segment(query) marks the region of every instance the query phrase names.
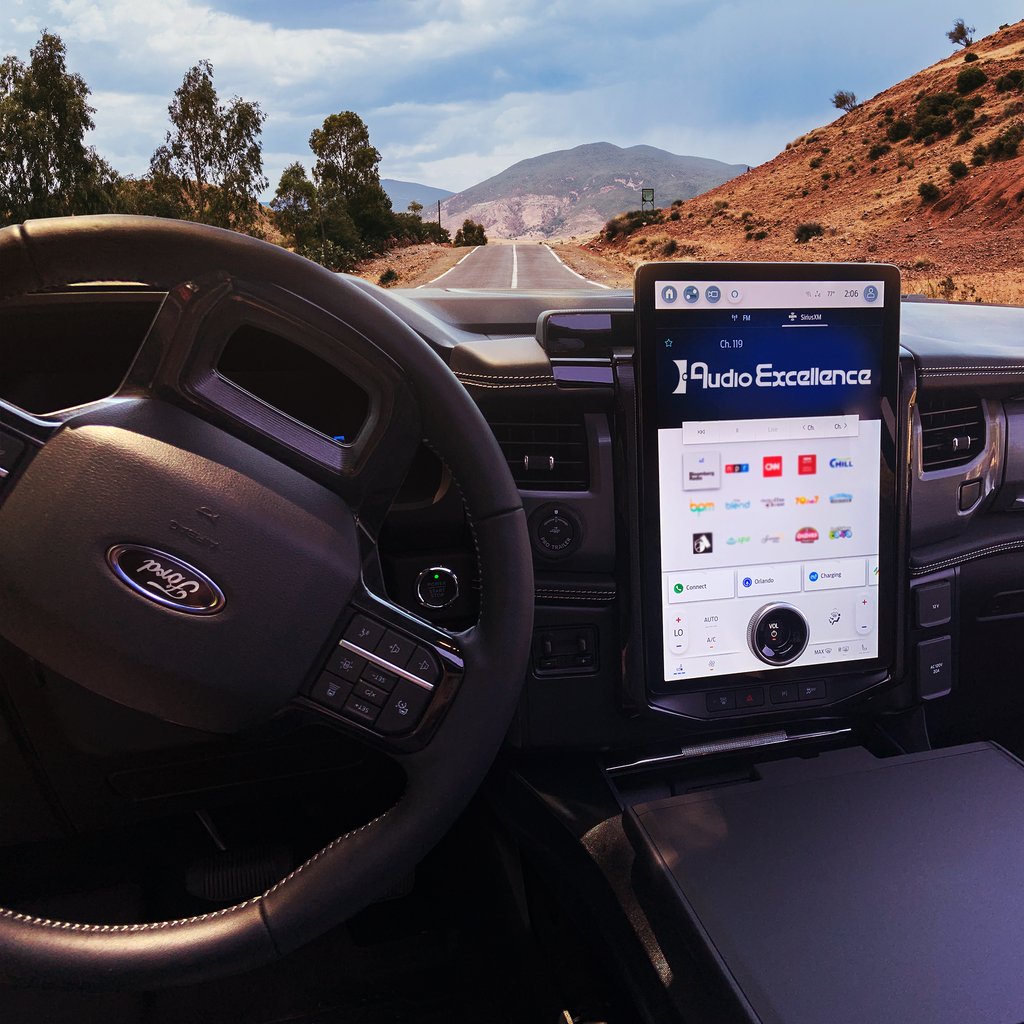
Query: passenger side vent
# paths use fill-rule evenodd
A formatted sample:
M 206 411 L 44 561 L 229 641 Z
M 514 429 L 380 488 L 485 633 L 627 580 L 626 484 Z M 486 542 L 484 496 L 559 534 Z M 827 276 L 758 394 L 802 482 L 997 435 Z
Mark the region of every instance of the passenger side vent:
M 586 433 L 583 423 L 498 423 L 490 426 L 503 452 L 515 482 L 521 490 L 573 491 L 586 490 L 589 481 Z
M 920 396 L 919 411 L 922 439 L 922 470 L 927 471 L 957 467 L 972 461 L 985 445 L 985 420 L 981 405 L 976 396 L 960 392 Z

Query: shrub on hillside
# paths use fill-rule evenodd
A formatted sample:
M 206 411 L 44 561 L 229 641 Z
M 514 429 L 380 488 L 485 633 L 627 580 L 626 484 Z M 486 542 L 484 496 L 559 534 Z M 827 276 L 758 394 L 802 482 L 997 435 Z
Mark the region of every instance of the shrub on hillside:
M 609 220 L 602 230 L 601 235 L 605 241 L 611 241 L 618 237 L 625 237 L 631 234 L 641 227 L 651 224 L 663 223 L 663 216 L 661 210 L 634 210 L 619 214 Z
M 968 172 L 968 166 L 961 160 L 956 160 L 949 164 L 948 169 L 950 176 L 955 180 L 961 179 L 967 176 Z
M 921 183 L 918 187 L 918 193 L 921 198 L 922 203 L 934 203 L 941 195 L 941 191 L 934 183 L 926 181 Z
M 918 141 L 933 141 L 935 137 L 944 137 L 953 131 L 953 123 L 949 115 L 957 99 L 956 93 L 945 92 L 922 96 L 915 109 L 913 138 Z
M 964 63 L 970 63 L 978 60 L 978 56 L 977 53 L 968 51 L 964 57 Z
M 388 287 L 395 283 L 399 280 L 399 275 L 393 268 L 389 267 L 379 276 L 378 283 L 381 287 Z
M 871 147 L 868 152 L 868 159 L 872 161 L 876 160 L 887 153 L 891 150 L 891 145 L 884 143 L 880 143 Z
M 1024 70 L 1018 69 L 1014 69 L 996 79 L 995 83 L 995 87 L 998 92 L 1007 92 L 1024 89 Z
M 890 142 L 897 142 L 910 136 L 913 130 L 913 127 L 910 122 L 903 118 L 898 118 L 888 125 L 886 135 Z
M 988 81 L 988 76 L 979 68 L 967 67 L 959 72 L 956 79 L 956 87 L 958 92 L 963 95 L 973 91 Z
M 805 222 L 798 225 L 794 231 L 794 236 L 797 243 L 803 244 L 808 242 L 813 237 L 821 236 L 825 233 L 821 224 L 814 222 Z

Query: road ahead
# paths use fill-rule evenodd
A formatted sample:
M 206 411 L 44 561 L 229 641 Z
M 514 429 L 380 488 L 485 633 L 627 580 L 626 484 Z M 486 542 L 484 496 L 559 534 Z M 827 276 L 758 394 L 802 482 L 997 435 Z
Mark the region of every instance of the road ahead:
M 567 268 L 547 245 L 535 243 L 495 244 L 477 247 L 455 266 L 425 286 L 462 289 L 593 290 L 606 287 L 586 280 Z

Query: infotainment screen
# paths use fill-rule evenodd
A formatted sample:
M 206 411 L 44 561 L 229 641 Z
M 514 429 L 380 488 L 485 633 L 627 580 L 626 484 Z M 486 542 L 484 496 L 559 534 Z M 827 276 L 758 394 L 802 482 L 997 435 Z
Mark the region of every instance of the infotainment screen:
M 895 648 L 896 495 L 895 490 L 899 277 L 894 267 L 863 264 L 670 264 L 645 264 L 636 275 L 640 417 L 643 590 L 648 688 L 658 692 L 741 683 L 738 677 L 793 680 L 883 669 L 891 663 Z

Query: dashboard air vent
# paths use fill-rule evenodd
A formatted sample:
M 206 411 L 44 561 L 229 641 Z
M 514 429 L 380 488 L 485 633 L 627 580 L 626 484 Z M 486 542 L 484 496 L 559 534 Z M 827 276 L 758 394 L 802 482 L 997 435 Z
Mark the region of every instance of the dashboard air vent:
M 587 445 L 585 429 L 582 423 L 499 423 L 490 425 L 503 452 L 517 486 L 525 490 L 572 491 L 585 490 L 589 483 Z
M 957 467 L 972 461 L 985 445 L 985 420 L 981 405 L 975 395 L 951 392 L 920 396 L 919 409 L 922 437 L 922 470 L 927 471 Z

